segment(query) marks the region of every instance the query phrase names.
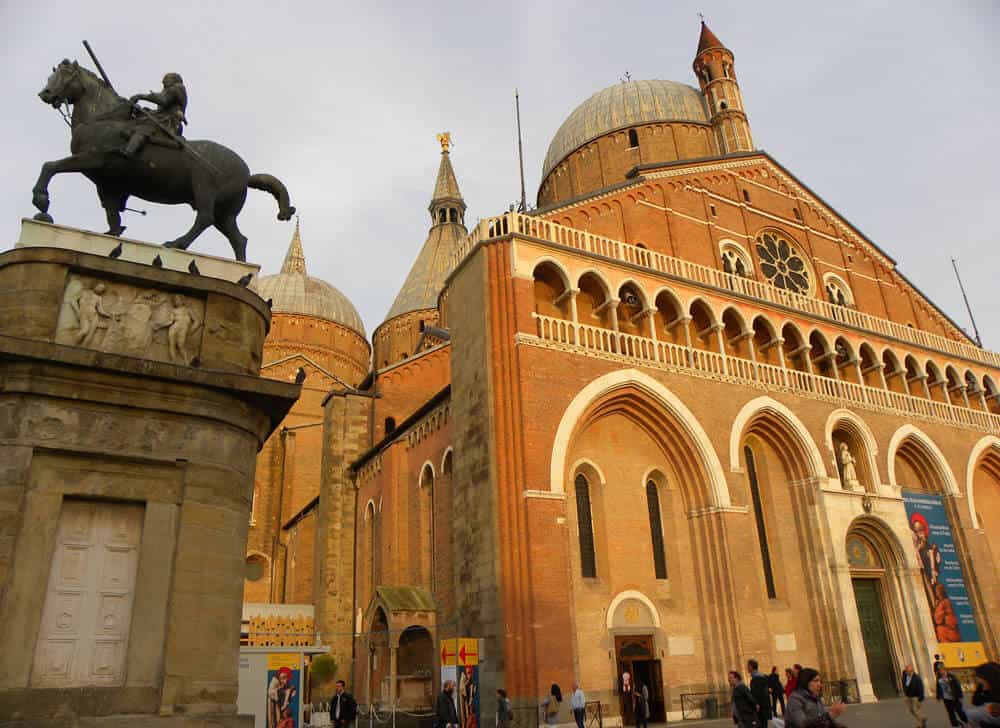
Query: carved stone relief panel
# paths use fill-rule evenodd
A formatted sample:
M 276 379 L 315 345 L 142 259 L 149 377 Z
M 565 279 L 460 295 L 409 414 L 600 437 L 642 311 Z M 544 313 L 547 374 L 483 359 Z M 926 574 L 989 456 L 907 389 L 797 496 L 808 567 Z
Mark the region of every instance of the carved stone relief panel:
M 127 412 L 85 405 L 61 404 L 52 400 L 35 400 L 9 403 L 0 407 L 0 422 L 8 422 L 10 427 L 0 427 L 0 437 L 54 447 L 62 447 L 95 452 L 111 452 L 124 456 L 143 455 L 164 458 L 183 458 L 192 462 L 218 464 L 247 475 L 256 455 L 256 440 L 233 427 L 222 425 L 211 426 L 207 423 L 185 418 L 134 411 Z
M 141 288 L 120 282 L 103 280 L 91 276 L 71 275 L 64 292 L 54 342 L 184 365 L 189 365 L 200 349 L 205 317 L 204 301 L 186 295 L 148 288 Z

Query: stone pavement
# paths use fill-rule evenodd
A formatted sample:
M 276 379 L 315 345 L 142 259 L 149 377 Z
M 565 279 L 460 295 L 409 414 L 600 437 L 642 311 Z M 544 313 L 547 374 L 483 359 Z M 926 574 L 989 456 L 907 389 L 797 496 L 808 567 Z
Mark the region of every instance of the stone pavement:
M 838 721 L 848 728 L 912 728 L 914 724 L 902 699 L 891 699 L 877 703 L 849 705 Z M 950 728 L 944 705 L 931 698 L 924 702 L 924 713 L 927 719 L 927 728 Z M 651 724 L 651 728 L 659 728 L 664 725 L 675 726 L 700 726 L 716 728 L 733 725 L 731 719 L 724 720 L 700 721 L 688 721 L 665 724 Z

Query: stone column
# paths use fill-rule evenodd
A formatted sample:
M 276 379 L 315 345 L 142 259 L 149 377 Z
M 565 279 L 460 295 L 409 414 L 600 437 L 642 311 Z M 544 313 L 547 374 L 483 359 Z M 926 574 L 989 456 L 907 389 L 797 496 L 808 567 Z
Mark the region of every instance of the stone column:
M 389 670 L 390 676 L 390 693 L 389 695 L 390 705 L 394 707 L 397 705 L 398 692 L 397 675 L 397 662 L 398 646 L 393 644 L 390 648 Z
M 0 434 L 4 497 L 0 515 L 6 537 L 0 544 L 0 637 L 4 644 L 20 646 L 0 653 L 0 704 L 24 726 L 49 726 L 55 721 L 124 720 L 145 726 L 252 725 L 236 715 L 238 657 L 247 534 L 257 452 L 297 398 L 300 386 L 259 377 L 262 347 L 270 322 L 270 309 L 251 291 L 233 281 L 256 273 L 257 267 L 26 220 L 17 249 L 0 254 Z M 87 668 L 67 673 L 51 669 L 63 621 L 79 632 L 77 655 L 98 654 L 92 625 L 74 625 L 76 606 L 56 616 L 59 573 L 49 567 L 67 551 L 62 530 L 68 501 L 93 513 L 91 537 L 100 538 L 99 522 L 115 523 L 123 508 L 139 516 L 134 562 L 117 573 L 119 584 L 133 595 L 131 607 L 96 602 L 103 640 L 118 641 L 120 651 L 103 654 L 104 673 L 98 683 Z M 187 265 L 196 260 L 202 275 L 189 274 Z M 159 254 L 163 267 L 148 264 Z M 106 257 L 118 245 L 120 257 Z

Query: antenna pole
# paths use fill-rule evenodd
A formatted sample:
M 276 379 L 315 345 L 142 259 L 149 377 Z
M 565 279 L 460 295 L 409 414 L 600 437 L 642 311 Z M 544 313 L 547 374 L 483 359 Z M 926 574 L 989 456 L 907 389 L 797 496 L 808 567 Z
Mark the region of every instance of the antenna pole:
M 982 349 L 982 342 L 963 284 L 957 266 L 956 259 L 951 257 L 951 260 L 967 311 L 971 321 L 974 333 L 974 337 L 977 345 Z
M 519 161 L 521 194 L 520 207 L 520 212 L 527 212 L 524 171 L 523 150 L 523 146 L 521 130 L 519 103 L 519 95 L 517 89 L 515 89 L 515 101 L 517 126 Z

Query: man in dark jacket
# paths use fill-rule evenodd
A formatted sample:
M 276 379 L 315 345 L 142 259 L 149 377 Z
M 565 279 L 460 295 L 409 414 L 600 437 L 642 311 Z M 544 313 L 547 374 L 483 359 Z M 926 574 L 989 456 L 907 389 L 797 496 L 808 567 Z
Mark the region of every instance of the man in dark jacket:
M 342 680 L 338 680 L 335 684 L 335 695 L 331 701 L 330 712 L 331 724 L 337 728 L 350 728 L 356 719 L 357 713 L 356 701 L 352 695 L 346 691 L 346 683 Z
M 782 716 L 785 712 L 785 689 L 780 677 L 777 666 L 772 666 L 772 670 L 768 678 L 768 684 L 770 692 L 770 708 L 772 717 L 778 717 L 777 707 L 780 702 Z
M 756 659 L 749 659 L 747 665 L 750 676 L 749 690 L 757 704 L 757 718 L 760 728 L 766 728 L 771 718 L 770 700 L 769 696 L 770 692 L 768 677 L 759 671 L 759 665 Z
M 742 680 L 740 673 L 732 670 L 728 675 L 728 681 L 732 688 L 732 715 L 734 724 L 741 728 L 753 728 L 757 727 L 758 706 L 750 690 Z
M 956 677 L 939 661 L 936 666 L 937 678 L 936 699 L 944 702 L 951 725 L 956 726 L 965 725 L 968 721 L 962 702 L 963 695 L 960 683 Z
M 443 689 L 437 699 L 435 709 L 437 719 L 436 728 L 458 728 L 459 722 L 454 696 L 455 682 L 451 680 L 446 680 L 443 685 Z
M 916 722 L 916 728 L 926 728 L 927 723 L 922 704 L 925 698 L 925 689 L 921 676 L 915 672 L 912 664 L 906 664 L 901 678 L 907 708 Z

